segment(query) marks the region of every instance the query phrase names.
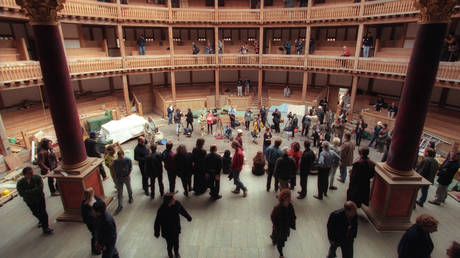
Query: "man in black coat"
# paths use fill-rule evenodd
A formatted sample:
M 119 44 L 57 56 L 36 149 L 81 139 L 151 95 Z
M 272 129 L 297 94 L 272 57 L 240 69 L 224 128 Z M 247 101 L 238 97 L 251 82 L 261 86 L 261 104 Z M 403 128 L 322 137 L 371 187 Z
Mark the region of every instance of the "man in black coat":
M 113 218 L 106 210 L 106 206 L 105 202 L 101 201 L 94 202 L 93 209 L 97 218 L 97 222 L 96 227 L 95 236 L 97 244 L 99 250 L 102 250 L 102 258 L 119 258 L 119 255 L 115 245 L 116 244 L 117 236 L 116 224 Z
M 305 115 L 303 117 L 301 123 L 302 121 L 302 130 L 301 135 L 303 136 L 305 136 L 303 135 L 308 136 L 311 122 L 311 119 L 309 118 L 307 113 L 305 113 Z
M 266 127 L 267 127 L 266 123 L 267 115 L 267 111 L 265 107 L 266 106 L 262 106 L 262 107 L 259 112 L 260 113 L 260 117 L 265 128 Z
M 192 221 L 192 218 L 184 208 L 178 200 L 177 202 L 174 198 L 173 193 L 166 193 L 163 197 L 163 202 L 158 210 L 154 225 L 154 234 L 157 239 L 160 235 L 160 231 L 162 236 L 167 242 L 168 257 L 173 258 L 173 250 L 174 248 L 175 257 L 180 257 L 179 250 L 179 235 L 181 231 L 180 219 L 179 214 L 186 218 L 189 222 Z
M 296 174 L 297 167 L 295 162 L 288 154 L 288 150 L 289 149 L 285 148 L 281 157 L 276 161 L 274 171 L 275 178 L 278 178 L 280 186 L 279 187 L 280 190 L 287 189 L 289 189 L 289 182 Z
M 298 194 L 297 199 L 301 199 L 305 198 L 307 190 L 307 180 L 315 159 L 315 155 L 313 151 L 310 149 L 310 145 L 311 145 L 310 141 L 305 141 L 304 144 L 305 150 L 302 155 L 300 162 L 300 179 L 301 191 L 298 191 Z
M 292 137 L 296 136 L 295 135 L 295 129 L 298 129 L 298 119 L 296 114 L 293 114 L 293 118 L 291 122 Z
M 444 202 L 447 197 L 448 187 L 452 182 L 453 179 L 459 168 L 459 161 L 457 157 L 457 151 L 451 150 L 443 163 L 439 168 L 438 177 L 438 187 L 436 191 L 436 197 L 434 200 L 430 200 L 429 203 L 439 205 Z
M 222 197 L 219 193 L 220 187 L 220 175 L 222 168 L 222 159 L 220 155 L 216 153 L 217 151 L 217 147 L 214 143 L 210 148 L 210 153 L 206 155 L 205 160 L 205 177 L 206 177 L 210 187 L 210 194 L 212 199 L 216 200 Z
M 101 158 L 101 154 L 98 150 L 97 145 L 97 140 L 98 134 L 95 130 L 90 132 L 90 137 L 85 140 L 84 143 L 87 155 L 89 157 Z M 103 168 L 102 162 L 98 167 L 100 175 L 102 176 L 103 180 L 106 180 L 107 178 L 104 167 Z
M 148 176 L 146 172 L 145 171 L 145 162 L 146 158 L 149 154 L 149 152 L 145 144 L 145 140 L 142 136 L 138 138 L 138 143 L 134 150 L 134 160 L 138 161 L 139 167 L 142 177 L 142 187 L 145 193 L 145 195 L 149 196 L 148 185 Z
M 150 195 L 151 199 L 154 199 L 155 193 L 155 180 L 157 179 L 159 187 L 160 194 L 162 197 L 164 193 L 163 176 L 162 178 L 163 170 L 161 153 L 157 152 L 157 144 L 153 143 L 150 147 L 151 152 L 149 156 L 146 157 L 144 170 L 150 180 Z
M 357 232 L 357 206 L 351 201 L 346 201 L 343 208 L 335 211 L 330 214 L 327 225 L 328 238 L 330 242 L 330 246 L 329 251 L 327 258 L 332 258 L 336 257 L 336 251 L 339 246 L 342 251 L 343 258 L 353 258 L 353 246 L 354 238 L 356 238 Z
M 274 129 L 276 133 L 280 133 L 280 126 L 279 126 L 281 119 L 281 115 L 279 111 L 277 110 L 279 109 L 275 109 L 275 110 L 272 114 L 273 119 Z
M 377 125 L 375 126 L 373 134 L 370 142 L 368 146 L 368 147 L 372 147 L 371 146 L 378 138 L 379 134 L 383 127 L 382 126 L 382 122 L 378 121 Z

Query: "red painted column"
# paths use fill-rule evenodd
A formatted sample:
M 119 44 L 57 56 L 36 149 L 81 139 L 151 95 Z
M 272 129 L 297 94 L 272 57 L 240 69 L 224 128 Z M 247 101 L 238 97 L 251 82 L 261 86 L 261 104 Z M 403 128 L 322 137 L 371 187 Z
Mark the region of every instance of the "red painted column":
M 386 164 L 390 167 L 398 174 L 404 175 L 412 169 L 416 156 L 421 135 L 422 134 L 430 99 L 436 76 L 439 64 L 440 55 L 444 37 L 447 29 L 447 23 L 431 23 L 429 24 L 419 24 L 419 28 L 417 34 L 412 52 L 408 69 L 399 104 L 399 111 L 396 118 L 388 160 Z
M 63 161 L 63 167 L 71 169 L 80 167 L 84 165 L 87 157 L 83 141 L 79 117 L 73 91 L 70 80 L 70 75 L 59 29 L 57 24 L 48 25 L 36 24 L 32 25 L 37 50 L 48 100 L 50 111 Z

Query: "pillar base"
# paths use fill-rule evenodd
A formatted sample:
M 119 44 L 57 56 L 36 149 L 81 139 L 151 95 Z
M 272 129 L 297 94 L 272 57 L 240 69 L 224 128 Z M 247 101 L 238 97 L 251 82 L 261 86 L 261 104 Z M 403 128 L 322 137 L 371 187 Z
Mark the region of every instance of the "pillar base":
M 60 193 L 64 209 L 64 213 L 57 217 L 57 221 L 68 222 L 82 222 L 80 206 L 81 208 L 82 197 L 84 189 L 91 187 L 93 188 L 96 195 L 106 202 L 107 206 L 113 199 L 113 197 L 105 195 L 101 178 L 99 172 L 98 166 L 102 163 L 102 159 L 96 158 L 88 158 L 87 164 L 77 169 L 79 173 L 75 173 L 75 170 L 71 171 L 61 170 L 69 174 L 68 175 L 56 174 L 51 175 L 51 177 L 56 178 Z
M 414 172 L 407 176 L 400 176 L 392 173 L 384 163 L 377 163 L 376 168 L 376 173 L 374 178 L 372 187 L 369 207 L 363 205 L 363 210 L 377 230 L 382 231 L 402 231 L 406 230 L 413 224 L 410 219 L 417 196 L 418 190 L 421 186 L 432 184 L 418 174 Z

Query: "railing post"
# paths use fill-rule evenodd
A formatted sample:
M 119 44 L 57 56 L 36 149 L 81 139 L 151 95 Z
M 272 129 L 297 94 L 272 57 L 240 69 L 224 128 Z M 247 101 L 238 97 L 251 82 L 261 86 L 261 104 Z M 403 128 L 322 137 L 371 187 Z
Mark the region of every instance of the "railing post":
M 308 84 L 308 72 L 306 71 L 305 70 L 303 75 L 302 92 L 302 101 L 305 101 L 306 99 L 307 90 Z
M 172 4 L 172 0 L 167 0 L 168 2 L 166 3 L 168 3 L 169 19 L 168 19 L 170 24 L 172 23 L 173 19 Z
M 263 69 L 259 68 L 261 69 L 258 69 L 258 102 L 257 100 L 259 108 L 261 108 L 262 104 L 262 95 L 263 79 Z
M 174 62 L 174 49 L 173 34 L 172 25 L 168 26 L 168 36 L 169 40 L 170 56 L 170 65 L 172 68 L 173 70 Z
M 313 3 L 313 1 L 311 0 L 309 2 L 308 0 L 307 11 L 307 21 L 306 21 L 308 25 L 309 19 L 310 21 L 311 14 Z
M 122 58 L 122 67 L 125 68 L 126 60 L 126 53 L 124 41 L 123 34 L 123 30 L 122 25 L 118 24 L 117 27 L 117 34 L 118 44 L 120 51 L 120 55 Z
M 117 8 L 118 15 L 118 19 L 121 19 L 122 17 L 121 4 L 120 0 L 116 0 Z
M 304 50 L 305 52 L 305 60 L 304 64 L 305 68 L 307 67 L 308 63 L 308 58 L 310 46 L 311 32 L 311 26 L 307 25 L 306 28 L 306 33 Z M 311 2 L 310 0 L 309 3 Z
M 260 3 L 260 8 L 259 12 L 260 24 L 263 24 L 264 18 L 264 0 L 261 0 Z
M 359 17 L 362 18 L 364 14 L 365 4 L 365 0 L 361 0 L 360 4 Z
M 216 23 L 217 25 L 219 21 L 218 8 L 218 0 L 214 0 L 214 19 Z

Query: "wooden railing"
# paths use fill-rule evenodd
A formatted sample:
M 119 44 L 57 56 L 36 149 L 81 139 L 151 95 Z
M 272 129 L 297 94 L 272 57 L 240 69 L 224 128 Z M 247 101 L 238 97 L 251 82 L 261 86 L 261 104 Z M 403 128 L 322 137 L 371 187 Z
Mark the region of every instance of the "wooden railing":
M 221 22 L 256 22 L 260 21 L 260 14 L 259 10 L 243 10 L 239 9 L 231 10 L 222 9 L 218 11 L 218 21 Z
M 111 57 L 109 58 L 91 58 L 77 59 L 69 60 L 68 65 L 69 63 L 70 73 L 73 74 L 82 74 L 87 73 L 100 72 L 120 70 L 123 68 L 122 63 L 122 57 Z
M 23 81 L 27 80 L 40 79 L 42 76 L 41 69 L 38 61 L 20 61 L 18 62 L 4 63 L 0 63 L 0 82 L 5 83 L 16 81 Z
M 407 71 L 408 63 L 408 59 L 378 58 L 358 58 L 356 69 L 354 69 L 355 59 L 351 57 L 308 55 L 305 67 L 305 56 L 289 55 L 263 55 L 261 63 L 259 55 L 224 54 L 220 55 L 209 55 L 202 54 L 198 55 L 174 55 L 174 67 L 179 68 L 184 68 L 196 66 L 215 66 L 219 65 L 226 66 L 252 66 L 270 69 L 270 67 L 281 67 L 301 69 L 307 69 L 332 70 L 357 73 L 369 73 L 373 74 L 405 76 Z M 170 55 L 156 55 L 154 56 L 129 56 L 124 58 L 118 57 L 92 58 L 69 59 L 68 62 L 71 75 L 87 74 L 99 74 L 107 72 L 113 73 L 114 71 L 128 73 L 132 70 L 162 68 L 168 69 L 172 68 Z M 41 69 L 38 61 L 18 61 L 16 62 L 10 62 L 0 63 L 0 81 L 2 85 L 8 85 L 41 79 Z M 460 63 L 452 62 L 441 62 L 438 69 L 437 80 L 457 83 L 460 83 Z
M 224 65 L 259 65 L 259 55 L 251 54 L 243 54 L 245 55 L 239 54 L 223 54 L 218 56 L 218 60 L 219 64 Z
M 174 55 L 174 65 L 177 66 L 193 66 L 198 65 L 196 66 L 205 65 L 214 65 L 216 60 L 214 55 L 200 54 L 196 55 Z
M 151 68 L 168 67 L 171 65 L 170 62 L 170 55 L 160 55 L 158 56 L 130 56 L 125 58 L 125 68 L 130 69 L 147 68 Z
M 263 18 L 264 22 L 274 22 L 295 21 L 306 21 L 307 17 L 307 8 L 281 8 L 277 9 L 267 9 L 263 10 Z
M 347 57 L 325 56 L 309 55 L 307 59 L 307 68 L 322 69 L 345 70 L 353 70 L 354 66 L 354 59 L 351 57 Z
M 364 11 L 363 16 L 382 16 L 392 14 L 407 14 L 420 12 L 415 8 L 413 0 L 385 0 L 383 1 L 376 1 L 366 2 L 364 6 Z
M 340 19 L 343 18 L 356 18 L 359 16 L 360 4 L 358 3 L 356 4 L 336 5 L 316 7 L 312 7 L 311 10 L 310 19 L 313 20 Z
M 16 4 L 15 0 L 0 0 L 0 6 L 5 8 L 20 9 L 20 7 Z
M 127 5 L 122 5 L 121 8 L 121 14 L 122 18 L 130 20 L 138 20 L 161 21 L 167 21 L 169 18 L 169 12 L 168 8 L 158 8 L 141 6 Z
M 173 21 L 184 22 L 214 22 L 215 18 L 215 13 L 213 9 L 209 10 L 203 9 L 192 9 L 186 8 L 182 9 L 178 8 L 178 9 L 174 8 L 172 12 L 172 19 Z
M 291 55 L 264 55 L 263 58 L 262 63 L 263 65 L 272 66 L 290 66 L 303 67 L 305 62 L 305 56 Z
M 107 18 L 118 18 L 118 9 L 117 5 L 109 3 L 104 3 L 96 1 L 69 0 L 65 2 L 64 7 L 60 12 L 61 15 L 82 16 L 82 17 L 86 16 L 90 17 Z

